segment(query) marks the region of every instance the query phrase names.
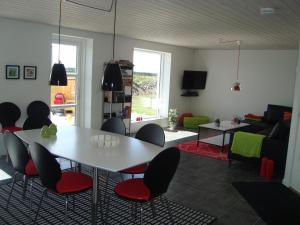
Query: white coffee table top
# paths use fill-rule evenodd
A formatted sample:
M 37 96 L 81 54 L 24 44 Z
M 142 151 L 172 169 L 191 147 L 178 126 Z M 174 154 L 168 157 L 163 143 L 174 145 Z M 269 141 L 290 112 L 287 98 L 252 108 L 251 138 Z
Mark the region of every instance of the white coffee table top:
M 250 125 L 246 123 L 244 123 L 236 124 L 231 121 L 223 120 L 225 121 L 221 121 L 220 126 L 216 126 L 215 122 L 210 123 L 206 124 L 202 124 L 198 126 L 202 128 L 215 129 L 213 130 L 227 131 L 243 127 Z

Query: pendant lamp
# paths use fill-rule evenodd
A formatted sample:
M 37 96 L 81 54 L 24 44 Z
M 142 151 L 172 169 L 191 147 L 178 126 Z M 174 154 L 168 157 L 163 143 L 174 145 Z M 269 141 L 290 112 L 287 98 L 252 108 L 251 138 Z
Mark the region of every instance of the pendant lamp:
M 117 0 L 115 0 L 114 18 L 114 22 L 113 41 L 113 58 L 111 61 L 107 63 L 105 67 L 104 74 L 102 81 L 102 89 L 105 91 L 123 91 L 123 83 L 121 70 L 118 63 L 114 61 L 115 43 L 115 36 L 116 20 Z
M 241 86 L 239 80 L 238 82 L 239 76 L 239 71 L 240 55 L 240 46 L 241 42 L 240 41 L 236 41 L 236 42 L 238 46 L 238 50 L 237 63 L 237 81 L 232 84 L 231 91 L 239 91 L 241 90 Z
M 62 4 L 62 0 L 60 0 L 60 4 L 59 21 L 59 42 L 58 59 L 58 63 L 55 63 L 52 68 L 52 71 L 51 71 L 49 84 L 53 86 L 67 86 L 67 76 L 64 64 L 61 63 L 60 58 L 60 40 L 61 22 L 61 18 Z

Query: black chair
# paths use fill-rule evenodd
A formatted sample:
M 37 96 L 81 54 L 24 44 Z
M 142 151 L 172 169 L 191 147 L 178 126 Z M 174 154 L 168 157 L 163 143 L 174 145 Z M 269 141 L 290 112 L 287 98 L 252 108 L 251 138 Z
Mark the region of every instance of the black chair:
M 125 135 L 126 133 L 126 128 L 124 123 L 122 119 L 117 117 L 112 117 L 104 122 L 101 127 L 101 130 L 109 132 L 116 133 L 121 135 Z
M 8 209 L 9 204 L 16 179 L 17 175 L 19 174 L 23 175 L 23 197 L 25 197 L 25 195 L 27 187 L 28 179 L 32 178 L 31 179 L 31 182 L 30 193 L 32 192 L 32 188 L 33 180 L 38 174 L 33 162 L 30 158 L 28 151 L 26 147 L 22 141 L 14 134 L 10 132 L 5 132 L 4 135 L 4 143 L 7 150 L 12 163 L 12 165 L 15 171 L 13 178 L 12 184 L 7 202 L 7 204 L 6 208 Z
M 68 208 L 68 204 L 69 195 L 73 195 L 87 190 L 92 188 L 93 180 L 90 176 L 81 173 L 75 172 L 62 172 L 58 163 L 55 158 L 46 148 L 41 145 L 37 143 L 32 143 L 29 148 L 32 158 L 37 170 L 43 186 L 46 186 L 42 193 L 34 221 L 35 223 L 38 216 L 41 205 L 44 197 L 47 192 L 48 191 L 55 194 L 60 195 L 65 197 L 65 212 L 64 221 L 66 225 L 66 223 Z M 74 201 L 73 206 L 74 208 Z
M 165 143 L 165 135 L 163 130 L 159 125 L 151 123 L 152 124 L 147 124 L 143 126 L 143 127 L 139 129 L 135 136 L 135 138 L 149 143 L 154 144 L 158 146 L 163 147 Z M 130 174 L 131 174 L 133 178 L 134 173 L 135 174 L 143 174 L 145 171 L 147 167 L 146 163 L 142 165 L 137 166 L 121 171 L 121 173 Z
M 23 129 L 26 130 L 33 129 L 37 129 L 42 127 L 45 125 L 49 126 L 52 123 L 50 119 L 49 120 L 50 110 L 49 106 L 45 103 L 41 101 L 34 101 L 30 103 L 27 108 L 27 113 L 28 117 L 25 121 L 23 125 Z
M 12 132 L 17 131 L 23 129 L 15 126 L 16 121 L 20 118 L 21 114 L 21 112 L 18 106 L 13 103 L 9 102 L 4 102 L 0 104 L 0 122 L 3 131 L 8 131 Z
M 180 153 L 179 149 L 175 147 L 171 147 L 159 153 L 150 163 L 145 173 L 144 178 L 138 178 L 126 180 L 119 183 L 114 187 L 114 192 L 120 197 L 135 204 L 136 203 L 140 204 L 140 224 L 142 224 L 143 218 L 143 204 L 149 202 L 150 202 L 153 207 L 153 211 L 155 212 L 155 204 L 154 199 L 160 197 L 161 202 L 166 204 L 171 221 L 174 222 L 172 216 L 167 198 L 163 196 L 167 191 L 170 183 L 177 169 L 180 159 Z

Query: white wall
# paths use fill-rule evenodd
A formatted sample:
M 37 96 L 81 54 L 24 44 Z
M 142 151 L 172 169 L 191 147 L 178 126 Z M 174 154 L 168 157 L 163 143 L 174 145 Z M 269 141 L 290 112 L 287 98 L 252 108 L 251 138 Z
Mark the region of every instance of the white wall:
M 50 98 L 50 88 L 48 85 L 48 81 L 51 68 L 51 50 L 52 34 L 57 33 L 58 27 L 15 20 L 0 18 L 0 28 L 1 32 L 0 39 L 0 102 L 7 101 L 13 102 L 21 108 L 22 112 L 22 117 L 17 123 L 18 126 L 22 126 L 26 115 L 26 108 L 29 103 L 34 100 L 42 100 L 49 104 Z M 90 123 L 84 125 L 89 127 L 98 128 L 102 122 L 102 91 L 100 87 L 100 81 L 103 74 L 103 64 L 112 57 L 112 35 L 62 28 L 62 34 L 72 36 L 85 38 L 93 43 L 88 42 L 92 49 L 87 50 L 93 55 L 93 61 L 87 65 L 92 69 L 92 76 L 85 77 L 86 96 L 89 97 L 85 102 L 85 110 Z M 172 53 L 171 80 L 171 93 L 169 103 L 170 107 L 176 107 L 183 112 L 189 107 L 189 103 L 180 98 L 180 91 L 181 76 L 184 70 L 191 68 L 192 64 L 193 50 L 185 48 L 165 45 L 121 37 L 117 37 L 116 42 L 116 59 L 133 59 L 133 50 L 135 47 L 168 52 Z M 27 65 L 33 65 L 37 66 L 37 80 L 24 80 L 22 76 L 23 71 L 21 68 L 21 78 L 18 80 L 5 80 L 5 64 Z
M 287 159 L 286 165 L 285 176 L 283 182 L 286 186 L 291 187 L 300 193 L 300 125 L 299 121 L 300 105 L 300 56 L 298 55 L 298 59 L 296 77 L 294 99 L 291 125 L 289 143 Z M 300 41 L 299 44 L 299 49 L 298 53 L 300 52 Z
M 205 90 L 199 91 L 199 97 L 194 97 L 190 98 L 193 113 L 207 115 L 212 119 L 216 118 L 227 119 L 232 119 L 233 115 L 237 115 L 242 116 L 247 113 L 253 113 L 261 115 L 266 109 L 268 104 L 277 104 L 291 106 L 293 102 L 296 63 L 297 59 L 297 50 L 241 50 L 239 80 L 241 82 L 242 92 L 234 92 L 230 91 L 232 83 L 236 81 L 237 50 L 197 50 L 195 56 L 194 65 L 194 69 L 204 70 L 208 71 L 207 81 Z

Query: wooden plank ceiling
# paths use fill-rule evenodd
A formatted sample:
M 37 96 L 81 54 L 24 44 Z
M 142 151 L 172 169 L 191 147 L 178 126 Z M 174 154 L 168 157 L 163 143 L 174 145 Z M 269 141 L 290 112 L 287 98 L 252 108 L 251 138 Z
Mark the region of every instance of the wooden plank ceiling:
M 138 39 L 198 49 L 219 49 L 234 48 L 237 46 L 220 44 L 218 40 L 242 40 L 241 49 L 297 49 L 300 38 L 300 0 L 294 0 L 118 0 L 117 19 L 117 25 L 116 29 L 117 35 Z M 11 18 L 22 20 L 54 25 L 58 25 L 59 7 L 59 0 L 0 0 L 0 17 Z M 72 4 L 64 0 L 63 5 L 62 26 L 65 27 L 111 34 L 113 30 L 113 12 L 103 12 Z M 73 0 L 96 7 L 109 8 L 112 0 Z M 259 10 L 263 7 L 273 7 L 276 12 L 272 15 L 266 16 L 261 15 Z

